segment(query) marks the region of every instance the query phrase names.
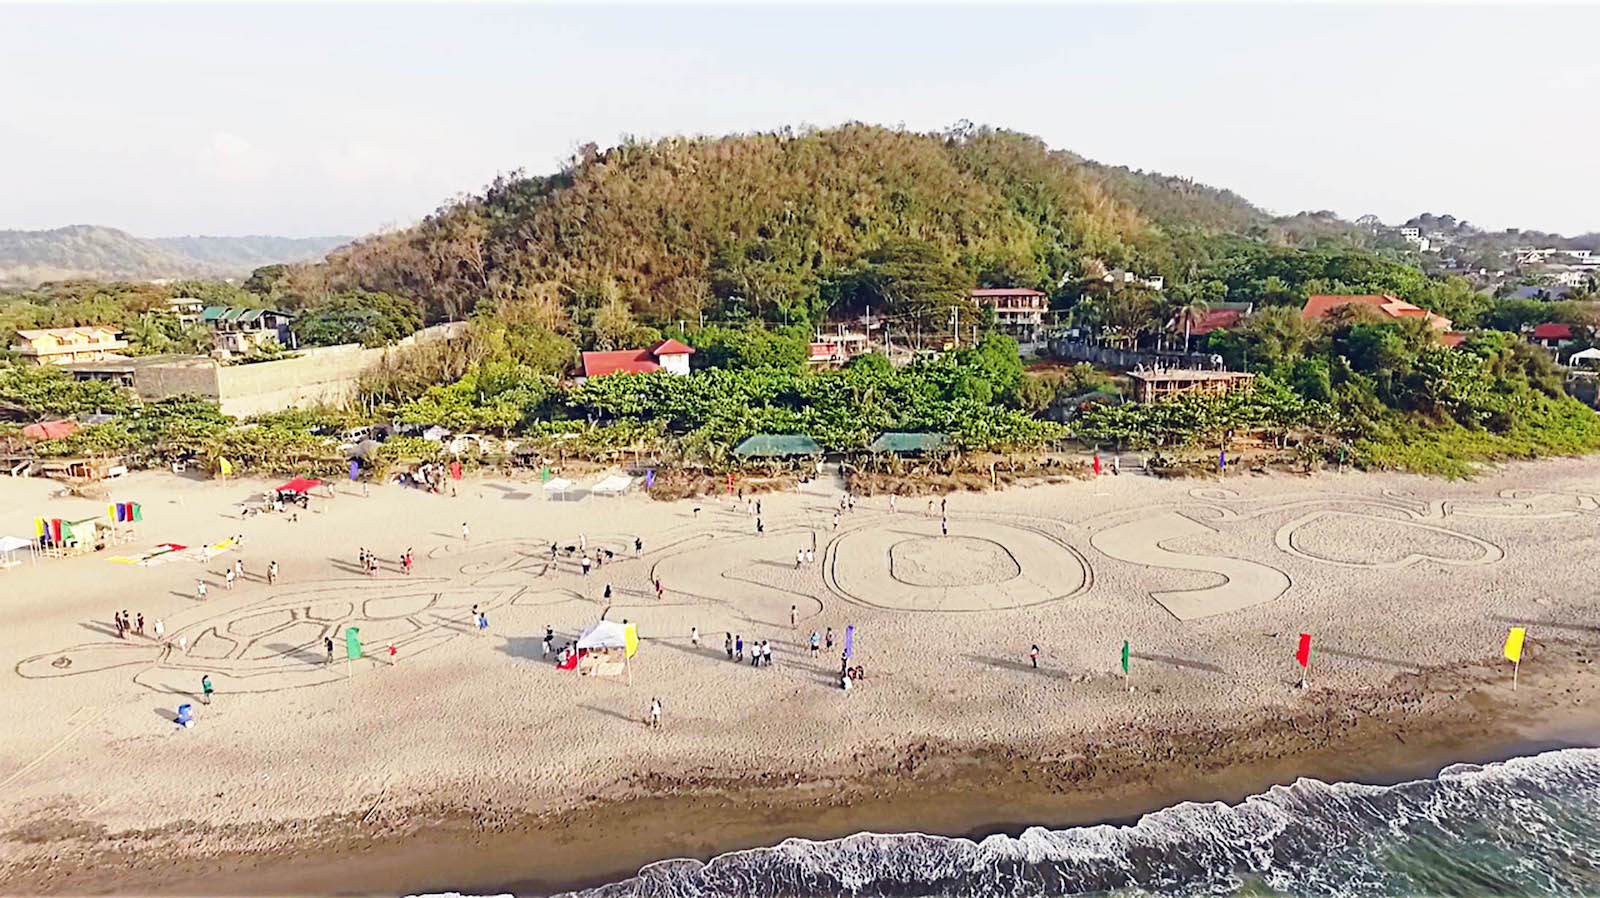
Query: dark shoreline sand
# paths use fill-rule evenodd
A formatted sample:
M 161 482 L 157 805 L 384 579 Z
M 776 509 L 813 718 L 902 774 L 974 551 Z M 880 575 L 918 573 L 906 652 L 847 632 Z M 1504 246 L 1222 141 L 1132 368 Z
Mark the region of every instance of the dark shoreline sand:
M 864 831 L 980 836 L 1038 825 L 1053 827 L 1132 821 L 1141 815 L 1185 800 L 1233 802 L 1300 777 L 1383 784 L 1430 776 L 1453 763 L 1482 763 L 1562 747 L 1600 744 L 1600 678 L 1585 644 L 1561 640 L 1531 643 L 1518 690 L 1512 692 L 1504 662 L 1397 676 L 1386 688 L 1355 693 L 1313 689 L 1296 715 L 1247 711 L 1234 729 L 1174 733 L 1129 727 L 1076 746 L 942 745 L 924 739 L 870 762 L 870 771 L 853 773 L 818 764 L 817 775 L 797 782 L 637 779 L 611 796 L 594 796 L 578 811 L 545 815 L 501 814 L 491 807 L 382 809 L 371 813 L 204 833 L 236 848 L 199 855 L 186 850 L 183 826 L 142 833 L 40 832 L 37 838 L 60 843 L 52 862 L 10 872 L 2 891 L 13 894 L 399 894 L 446 890 L 540 894 L 622 880 L 649 862 L 676 857 L 708 858 L 723 852 L 777 843 L 787 837 L 826 839 Z

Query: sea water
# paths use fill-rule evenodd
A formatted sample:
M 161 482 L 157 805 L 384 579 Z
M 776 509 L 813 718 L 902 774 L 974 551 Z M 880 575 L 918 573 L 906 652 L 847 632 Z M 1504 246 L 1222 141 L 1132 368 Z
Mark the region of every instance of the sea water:
M 860 834 L 830 841 L 788 840 L 777 846 L 727 853 L 706 862 L 675 860 L 652 864 L 628 880 L 576 893 L 577 898 L 708 898 L 756 896 L 984 896 L 1164 895 L 1467 896 L 1600 894 L 1600 749 L 1575 747 L 1488 765 L 1452 765 L 1435 778 L 1384 786 L 1302 780 L 1235 803 L 1184 803 L 1144 816 L 1134 825 L 1102 825 L 1055 830 L 1033 827 L 1018 836 L 995 835 L 979 841 L 919 834 Z

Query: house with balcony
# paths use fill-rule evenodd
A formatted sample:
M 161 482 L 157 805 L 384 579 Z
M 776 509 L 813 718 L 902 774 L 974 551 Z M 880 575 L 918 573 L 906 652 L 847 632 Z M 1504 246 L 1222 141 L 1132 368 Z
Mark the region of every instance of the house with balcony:
M 1041 291 L 1025 288 L 980 288 L 971 291 L 970 297 L 980 308 L 993 307 L 996 324 L 1003 331 L 1014 334 L 1031 335 L 1042 329 L 1048 305 L 1047 296 Z
M 26 361 L 36 364 L 64 364 L 122 358 L 121 351 L 127 348 L 128 343 L 119 338 L 121 330 L 110 326 L 89 325 L 91 326 L 17 330 L 13 350 Z
M 213 351 L 225 357 L 232 355 L 246 355 L 259 346 L 274 342 L 287 346 L 293 343 L 290 327 L 294 317 L 291 313 L 273 309 L 211 306 L 201 311 L 200 320 L 210 332 Z

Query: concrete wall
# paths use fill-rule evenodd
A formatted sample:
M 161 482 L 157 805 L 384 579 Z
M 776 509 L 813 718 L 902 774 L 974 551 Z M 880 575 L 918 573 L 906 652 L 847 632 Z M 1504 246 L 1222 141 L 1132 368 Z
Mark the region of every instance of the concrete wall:
M 157 399 L 182 394 L 192 394 L 218 401 L 225 415 L 245 416 L 319 404 L 343 404 L 354 399 L 361 376 L 381 363 L 388 351 L 425 341 L 461 335 L 467 325 L 456 323 L 432 327 L 399 342 L 396 347 L 367 349 L 355 344 L 305 349 L 298 358 L 226 367 L 209 358 L 188 358 L 134 365 L 134 386 L 145 399 Z
M 219 400 L 218 375 L 219 365 L 211 359 L 201 357 L 136 365 L 133 369 L 134 387 L 140 396 L 148 400 L 164 398 L 182 394 L 191 394 L 214 400 Z
M 361 376 L 379 365 L 387 354 L 397 348 L 460 334 L 467 327 L 463 322 L 434 326 L 399 342 L 396 347 L 369 349 L 353 344 L 302 350 L 300 357 L 278 361 L 218 367 L 218 391 L 222 412 L 234 416 L 243 416 L 321 404 L 341 405 L 354 399 Z

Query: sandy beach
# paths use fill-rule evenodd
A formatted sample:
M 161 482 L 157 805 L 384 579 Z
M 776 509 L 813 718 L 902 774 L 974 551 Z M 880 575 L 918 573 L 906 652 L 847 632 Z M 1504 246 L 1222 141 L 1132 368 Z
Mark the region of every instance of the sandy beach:
M 1511 464 L 1469 483 L 1367 473 L 1164 481 L 1137 475 L 948 497 L 947 529 L 927 498 L 866 498 L 834 520 L 841 489 L 830 479 L 762 499 L 761 521 L 734 500 L 657 503 L 639 495 L 550 503 L 536 482 L 463 480 L 456 496 L 344 484 L 293 522 L 273 514 L 241 520 L 233 509 L 274 483 L 199 481 L 148 471 L 118 482 L 111 498 L 143 504 L 134 541 L 101 552 L 0 570 L 8 623 L 0 632 L 0 694 L 13 722 L 0 737 L 0 893 L 393 893 L 441 887 L 545 891 L 612 880 L 651 860 L 872 829 L 965 833 L 1127 818 L 1183 799 L 1235 798 L 1296 777 L 1395 779 L 1547 745 L 1595 744 L 1600 570 L 1584 562 L 1600 545 L 1600 459 Z M 563 644 L 602 615 L 639 624 L 631 683 L 559 671 L 540 654 L 547 624 Z M 34 517 L 103 517 L 106 503 L 54 496 L 53 482 L 0 479 L 0 534 L 32 536 Z M 850 628 L 867 678 L 847 694 L 838 685 L 839 649 L 811 658 L 810 632 Z M 237 534 L 244 547 L 154 564 L 114 563 L 172 541 L 194 550 Z M 322 638 L 358 625 L 369 657 L 326 665 Z M 1527 625 L 1529 642 L 1515 693 L 1498 650 L 1509 625 Z M 772 644 L 770 669 L 726 660 L 724 633 Z M 551 564 L 550 544 L 613 553 L 587 577 L 563 550 Z M 1307 691 L 1292 656 L 1301 631 L 1317 639 Z M 119 639 L 111 621 L 116 610 L 145 615 L 147 635 Z M 360 547 L 375 551 L 383 569 L 369 577 L 356 564 Z M 196 706 L 193 729 L 172 723 L 180 702 Z M 229 591 L 222 572 L 238 558 L 247 575 Z M 652 697 L 664 703 L 663 729 L 646 727 Z M 209 707 L 194 698 L 207 674 L 218 692 Z M 487 633 L 470 626 L 473 604 L 489 617 Z M 410 547 L 418 562 L 409 576 L 396 561 Z M 1124 639 L 1131 644 L 1129 679 L 1118 664 Z M 815 561 L 795 565 L 815 538 Z

